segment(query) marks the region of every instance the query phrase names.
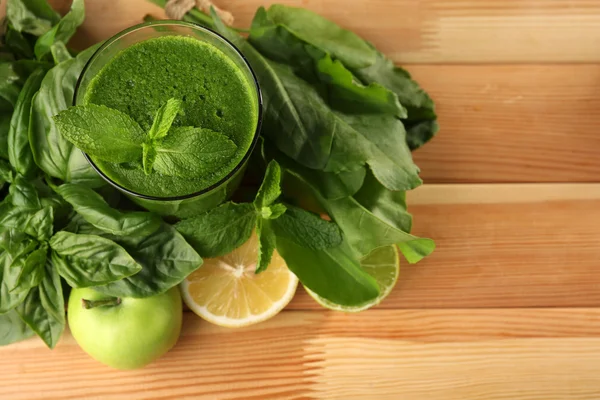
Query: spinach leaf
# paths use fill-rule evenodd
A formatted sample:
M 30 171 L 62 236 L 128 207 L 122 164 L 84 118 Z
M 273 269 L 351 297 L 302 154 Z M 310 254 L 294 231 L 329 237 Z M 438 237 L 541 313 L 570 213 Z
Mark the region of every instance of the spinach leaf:
M 202 257 L 210 258 L 217 257 L 227 254 L 239 247 L 249 239 L 256 223 L 256 212 L 252 204 L 247 203 L 237 204 L 228 202 L 204 214 L 181 221 L 174 226 Z
M 286 238 L 277 235 L 277 251 L 284 259 L 288 267 L 299 279 L 304 285 L 317 294 L 337 304 L 350 306 L 360 304 L 373 299 L 379 295 L 379 287 L 376 281 L 360 267 L 360 264 L 349 245 L 344 242 L 337 247 L 318 250 L 311 249 L 301 246 Z M 272 222 L 276 225 L 279 219 Z
M 94 287 L 94 289 L 106 294 L 119 297 L 146 297 L 163 293 L 182 282 L 187 276 L 202 265 L 202 259 L 198 254 L 172 226 L 164 223 L 157 231 L 146 237 L 119 237 L 118 241 L 143 268 L 139 273 L 107 285 Z
M 314 42 L 309 42 L 295 33 L 288 23 L 300 30 L 307 28 L 306 24 L 310 25 L 311 14 L 306 14 L 304 10 L 290 9 L 301 16 L 299 20 L 289 17 L 283 8 L 274 5 L 267 11 L 262 7 L 258 9 L 253 20 L 249 40 L 262 54 L 276 61 L 287 64 L 293 67 L 296 73 L 309 80 L 318 80 L 328 85 L 328 97 L 335 98 L 337 104 L 344 103 L 344 111 L 351 111 L 389 113 L 398 117 L 406 117 L 406 111 L 400 103 L 396 94 L 379 84 L 374 82 L 365 87 L 339 60 L 334 60 L 328 52 L 316 45 L 324 40 L 331 42 L 340 41 L 341 46 L 345 45 L 344 41 L 351 43 L 354 47 L 349 46 L 345 49 L 359 50 L 363 57 L 368 57 L 363 62 L 355 65 L 362 65 L 374 59 L 375 52 L 363 41 L 355 35 L 336 26 L 323 19 L 321 25 L 329 36 L 325 38 L 321 36 Z
M 17 311 L 22 319 L 46 344 L 50 348 L 54 348 L 63 332 L 65 327 L 65 314 L 64 301 L 61 282 L 57 271 L 52 264 L 51 260 L 47 259 L 45 267 L 45 275 L 39 286 L 31 290 L 21 305 L 17 306 Z
M 227 136 L 210 130 L 190 127 L 173 128 L 166 137 L 154 145 L 155 152 L 154 167 L 159 173 L 170 176 L 177 176 L 185 178 L 194 178 L 212 173 L 219 168 L 231 158 L 235 152 L 237 147 Z
M 263 181 L 259 189 L 253 204 L 259 213 L 264 207 L 268 207 L 278 199 L 281 194 L 281 166 L 275 161 L 270 161 L 267 167 Z
M 255 273 L 257 274 L 266 270 L 270 263 L 274 252 L 276 248 L 276 235 L 272 228 L 270 220 L 260 218 L 257 220 L 256 231 L 258 238 L 258 256 Z
M 37 164 L 46 174 L 67 182 L 80 183 L 90 187 L 96 187 L 104 185 L 104 181 L 91 167 L 80 150 L 76 148 L 61 135 L 58 131 L 52 117 L 62 111 L 67 109 L 72 103 L 75 84 L 86 62 L 98 47 L 94 46 L 78 54 L 76 58 L 61 63 L 50 70 L 43 79 L 40 89 L 33 99 L 29 134 L 34 158 Z
M 56 192 L 64 198 L 67 202 L 73 206 L 74 210 L 84 218 L 88 222 L 97 228 L 105 232 L 115 235 L 123 236 L 134 235 L 147 235 L 152 233 L 160 227 L 161 223 L 161 219 L 157 215 L 147 212 L 121 212 L 110 207 L 100 195 L 91 189 L 81 185 L 73 184 L 64 184 L 56 188 Z
M 10 267 L 19 269 L 19 274 L 15 285 L 12 290 L 23 291 L 27 291 L 39 285 L 43 278 L 45 273 L 45 266 L 47 255 L 47 244 L 43 243 L 39 248 L 31 252 L 25 257 L 20 258 L 18 263 L 15 265 L 15 259 Z
M 6 14 L 12 26 L 19 32 L 26 32 L 38 36 L 42 35 L 51 29 L 60 19 L 59 14 L 53 10 L 46 0 L 8 0 L 7 5 Z
M 300 208 L 288 206 L 287 211 L 273 222 L 273 227 L 278 239 L 284 238 L 303 247 L 314 250 L 320 250 L 340 246 L 343 240 L 342 233 L 337 225 L 322 219 L 317 215 L 304 210 Z
M 13 309 L 23 302 L 29 291 L 13 291 L 17 284 L 18 277 L 20 272 L 18 268 L 12 268 L 13 258 L 8 252 L 0 252 L 0 314 L 3 314 Z
M 136 121 L 126 114 L 102 105 L 89 104 L 84 106 L 73 106 L 53 117 L 56 127 L 61 135 L 81 150 L 92 156 L 109 162 L 118 163 L 132 162 L 140 160 L 142 156 L 142 146 L 145 136 L 143 130 Z
M 57 42 L 67 43 L 76 31 L 77 27 L 81 25 L 85 18 L 85 7 L 84 0 L 73 0 L 70 11 L 53 26 L 50 30 L 39 37 L 35 45 L 34 50 L 35 55 L 38 59 L 42 59 L 46 55 L 50 53 L 52 45 Z
M 0 346 L 4 346 L 24 340 L 34 335 L 34 333 L 21 319 L 19 315 L 16 311 L 12 310 L 7 313 L 0 315 Z
M 128 253 L 124 248 L 111 240 L 100 236 L 78 234 L 62 231 L 54 235 L 50 241 L 50 246 L 53 251 L 52 261 L 62 277 L 73 287 L 86 287 L 100 285 L 122 279 L 140 272 L 142 268 Z
M 17 176 L 9 188 L 11 199 L 13 205 L 19 207 L 32 210 L 40 210 L 42 206 L 37 190 L 32 183 L 21 176 Z
M 34 161 L 29 141 L 29 126 L 31 110 L 31 105 L 33 97 L 40 87 L 42 80 L 46 73 L 46 69 L 40 68 L 33 72 L 26 81 L 20 93 L 16 103 L 12 117 L 8 134 L 8 154 L 10 162 L 18 173 L 25 176 L 30 176 L 36 173 L 37 167 Z
M 147 136 L 150 141 L 157 140 L 166 137 L 174 121 L 178 114 L 182 109 L 182 101 L 171 97 L 156 113 L 151 127 Z

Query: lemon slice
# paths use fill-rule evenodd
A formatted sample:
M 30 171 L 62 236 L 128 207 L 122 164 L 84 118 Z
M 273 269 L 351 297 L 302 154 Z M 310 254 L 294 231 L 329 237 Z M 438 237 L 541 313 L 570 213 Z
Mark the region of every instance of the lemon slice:
M 357 312 L 365 310 L 378 304 L 390 294 L 397 281 L 399 273 L 399 256 L 397 247 L 393 245 L 387 246 L 375 249 L 361 260 L 361 267 L 376 280 L 380 288 L 380 295 L 376 298 L 366 303 L 354 306 L 347 306 L 339 305 L 321 297 L 309 289 L 305 287 L 307 293 L 322 306 L 329 309 L 346 312 Z
M 298 284 L 298 279 L 287 267 L 280 255 L 275 251 L 267 269 L 259 274 L 255 274 L 258 246 L 258 238 L 254 233 L 247 242 L 231 253 L 221 257 L 204 260 L 203 266 L 191 274 L 181 285 L 181 290 L 184 301 L 193 312 L 209 322 L 226 327 L 242 327 L 264 321 L 274 316 L 282 310 L 292 299 Z

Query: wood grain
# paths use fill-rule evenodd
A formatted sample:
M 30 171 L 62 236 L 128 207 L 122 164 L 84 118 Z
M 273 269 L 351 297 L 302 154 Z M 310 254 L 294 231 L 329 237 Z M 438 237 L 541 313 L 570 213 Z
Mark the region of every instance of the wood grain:
M 427 185 L 409 194 L 408 202 L 415 219 L 415 234 L 435 238 L 437 247 L 433 255 L 415 265 L 401 264 L 400 279 L 394 291 L 379 307 L 392 309 L 405 308 L 449 308 L 598 306 L 600 302 L 600 228 L 600 184 L 563 185 L 537 184 L 507 185 Z M 302 289 L 289 307 L 297 309 L 314 309 L 319 307 Z
M 436 101 L 442 128 L 436 139 L 415 154 L 415 159 L 426 183 L 464 182 L 600 182 L 600 135 L 595 133 L 600 121 L 600 64 L 570 64 L 536 65 L 408 65 L 408 69 Z M 365 1 L 346 2 L 343 8 L 334 0 L 322 1 L 304 1 L 303 5 L 324 13 L 362 33 L 391 55 L 395 51 L 389 47 L 406 42 L 399 39 L 404 22 L 418 20 L 419 10 L 433 7 L 444 8 L 448 13 L 462 15 L 472 8 L 475 15 L 492 14 L 497 19 L 504 15 L 520 16 L 519 12 L 537 20 L 536 25 L 543 31 L 560 32 L 567 24 L 551 25 L 538 12 L 541 7 L 547 14 L 569 19 L 570 12 L 600 17 L 600 2 L 571 1 L 569 7 L 558 7 L 557 2 L 539 1 L 485 1 L 479 2 L 439 1 L 371 1 L 368 8 Z M 107 38 L 123 29 L 139 22 L 146 13 L 164 16 L 162 9 L 144 0 L 113 1 L 87 0 L 86 20 L 74 42 L 80 48 Z M 246 2 L 219 2 L 240 13 L 240 24 L 248 25 L 249 16 L 260 2 L 255 0 Z M 562 53 L 577 47 L 592 37 L 585 25 L 578 24 L 579 37 L 567 46 L 561 46 L 557 39 L 549 38 L 548 42 Z M 391 16 L 402 19 L 391 26 L 398 30 L 379 37 L 361 31 L 359 24 L 385 30 L 385 19 Z M 511 46 L 486 39 L 486 43 L 496 52 L 524 45 L 533 54 L 528 41 L 511 38 Z M 377 13 L 385 18 L 373 25 L 373 18 L 365 18 L 364 14 Z M 68 1 L 54 0 L 54 4 L 63 11 L 68 10 Z M 461 40 L 456 42 L 465 52 L 469 42 Z M 520 26 L 505 22 L 516 32 L 521 32 Z M 594 40 L 596 47 L 600 48 L 600 40 Z M 595 29 L 600 36 L 600 22 Z M 474 40 L 482 35 L 473 32 Z M 111 19 L 98 17 L 111 14 Z M 600 54 L 586 50 L 586 54 Z M 468 23 L 463 28 L 470 32 Z M 478 49 L 474 54 L 484 55 Z M 506 37 L 500 34 L 497 41 Z M 301 2 L 287 2 L 297 5 Z M 563 62 L 569 59 L 556 59 Z
M 185 314 L 183 335 L 174 350 L 146 369 L 128 372 L 113 371 L 93 361 L 79 349 L 71 336 L 67 333 L 54 351 L 47 350 L 39 339 L 33 339 L 8 348 L 0 348 L 0 379 L 1 397 L 12 399 L 118 399 L 183 398 L 206 399 L 373 399 L 431 399 L 435 400 L 494 399 L 544 400 L 559 399 L 596 399 L 600 389 L 600 382 L 597 378 L 597 361 L 600 357 L 600 312 L 596 309 L 500 310 L 381 310 L 352 315 L 324 311 L 306 312 L 285 311 L 266 323 L 238 330 L 229 330 L 212 326 L 190 313 Z
M 475 1 L 453 0 L 265 0 L 215 0 L 216 4 L 233 12 L 238 26 L 248 27 L 258 6 L 279 3 L 307 8 L 319 13 L 356 32 L 377 45 L 397 62 L 408 63 L 457 63 L 590 62 L 600 62 L 600 2 L 593 0 L 485 0 Z M 145 13 L 163 16 L 162 10 L 144 0 L 86 0 L 87 14 L 84 35 L 79 38 L 78 44 L 87 45 L 139 22 Z M 67 8 L 68 0 L 51 0 L 63 13 Z M 111 18 L 96 18 L 111 12 Z

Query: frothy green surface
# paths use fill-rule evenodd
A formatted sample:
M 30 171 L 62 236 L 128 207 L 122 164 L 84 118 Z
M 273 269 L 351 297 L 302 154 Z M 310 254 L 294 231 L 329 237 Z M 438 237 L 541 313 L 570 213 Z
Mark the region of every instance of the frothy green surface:
M 155 171 L 147 177 L 142 170 L 128 166 L 94 160 L 97 166 L 114 181 L 129 189 L 142 194 L 161 197 L 186 195 L 200 191 L 218 182 L 236 167 L 251 146 L 257 122 L 257 103 L 250 84 L 236 65 L 222 52 L 212 45 L 189 37 L 179 36 L 163 36 L 138 43 L 118 53 L 94 78 L 85 94 L 84 103 L 102 104 L 126 113 L 138 122 L 146 132 L 151 126 L 156 110 L 170 98 L 177 98 L 183 100 L 183 112 L 175 119 L 173 126 L 191 126 L 211 129 L 227 136 L 237 145 L 237 151 L 231 160 L 209 176 L 200 176 L 194 179 L 188 179 L 160 175 Z

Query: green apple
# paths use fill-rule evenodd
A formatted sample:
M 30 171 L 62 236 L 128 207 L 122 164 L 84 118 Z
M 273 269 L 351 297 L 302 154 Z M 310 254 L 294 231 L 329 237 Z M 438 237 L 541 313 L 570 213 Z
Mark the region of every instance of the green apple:
M 96 360 L 111 367 L 124 370 L 141 368 L 159 358 L 174 346 L 180 334 L 182 322 L 182 304 L 179 289 L 175 287 L 163 294 L 145 298 L 119 298 L 111 297 L 88 288 L 82 289 L 73 289 L 70 295 L 68 307 L 68 321 L 72 335 L 83 350 Z

